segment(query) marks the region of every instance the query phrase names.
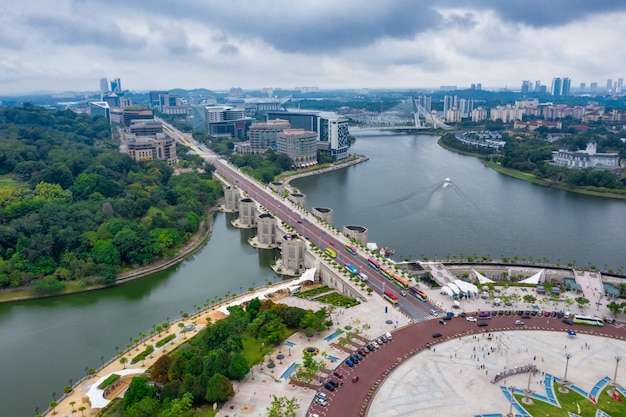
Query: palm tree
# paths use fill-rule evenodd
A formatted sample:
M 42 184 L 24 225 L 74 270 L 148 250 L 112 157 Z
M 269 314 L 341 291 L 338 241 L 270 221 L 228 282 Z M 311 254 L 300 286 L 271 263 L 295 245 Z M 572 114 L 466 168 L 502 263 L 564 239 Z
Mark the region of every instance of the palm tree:
M 76 411 L 74 407 L 74 405 L 77 403 L 74 401 L 73 401 L 69 402 L 69 403 L 72 408 L 72 412 L 75 412 Z
M 86 407 L 85 406 L 81 406 L 80 408 L 79 406 L 79 411 L 81 411 L 81 415 L 84 417 L 84 412 L 86 409 Z
M 51 401 L 50 404 L 50 406 L 53 410 L 53 415 L 57 414 L 56 413 L 56 406 L 59 404 L 55 401 Z
M 123 369 L 126 369 L 126 364 L 128 360 L 125 356 L 123 356 L 120 358 L 120 362 L 123 366 Z

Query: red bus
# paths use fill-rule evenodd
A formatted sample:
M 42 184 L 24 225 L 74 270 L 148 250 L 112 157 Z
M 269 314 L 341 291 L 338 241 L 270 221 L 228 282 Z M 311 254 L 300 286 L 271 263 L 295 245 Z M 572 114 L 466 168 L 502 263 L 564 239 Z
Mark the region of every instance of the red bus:
M 393 304 L 397 304 L 398 302 L 398 297 L 388 290 L 385 290 L 383 296 L 385 299 Z

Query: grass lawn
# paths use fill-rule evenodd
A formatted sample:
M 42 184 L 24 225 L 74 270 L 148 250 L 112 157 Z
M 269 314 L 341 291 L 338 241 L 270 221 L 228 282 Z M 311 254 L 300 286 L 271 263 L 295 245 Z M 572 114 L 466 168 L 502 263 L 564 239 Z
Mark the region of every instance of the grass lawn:
M 534 405 L 526 405 L 521 401 L 525 396 L 515 394 L 515 397 L 530 414 L 536 417 L 544 416 L 559 417 L 568 417 L 568 412 L 584 416 L 594 416 L 597 409 L 601 409 L 612 417 L 626 417 L 626 403 L 620 403 L 612 397 L 607 394 L 608 388 L 605 388 L 601 393 L 598 399 L 598 405 L 593 404 L 590 400 L 571 390 L 570 389 L 568 394 L 564 394 L 558 391 L 561 384 L 554 383 L 554 388 L 557 399 L 562 408 L 557 407 L 541 401 L 534 400 Z M 580 406 L 580 412 L 578 412 L 578 406 Z
M 256 339 L 246 332 L 242 336 L 243 349 L 242 354 L 248 362 L 251 367 L 255 364 L 263 362 L 266 356 L 272 352 L 277 347 L 271 346 L 263 346 L 261 341 Z M 286 339 L 296 332 L 294 330 L 290 330 L 288 334 L 284 337 Z

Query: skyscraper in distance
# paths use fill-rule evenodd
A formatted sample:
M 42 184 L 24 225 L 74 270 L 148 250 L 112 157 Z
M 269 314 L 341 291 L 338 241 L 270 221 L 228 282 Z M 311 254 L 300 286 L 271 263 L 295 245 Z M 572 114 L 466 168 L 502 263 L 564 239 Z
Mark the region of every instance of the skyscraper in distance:
M 551 90 L 551 94 L 554 96 L 560 96 L 562 93 L 562 82 L 561 78 L 553 78 L 552 83 Z
M 571 85 L 571 79 L 568 77 L 564 77 L 562 80 L 561 95 L 564 96 L 568 96 L 570 95 Z

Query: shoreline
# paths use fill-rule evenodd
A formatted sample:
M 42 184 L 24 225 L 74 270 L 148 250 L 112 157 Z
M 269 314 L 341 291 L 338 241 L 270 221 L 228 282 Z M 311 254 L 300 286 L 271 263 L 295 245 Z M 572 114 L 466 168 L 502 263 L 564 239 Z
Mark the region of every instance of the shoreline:
M 210 207 L 200 225 L 200 230 L 184 245 L 181 248 L 173 258 L 169 259 L 162 259 L 145 266 L 120 273 L 117 274 L 115 283 L 110 285 L 102 286 L 90 286 L 76 290 L 68 290 L 53 294 L 39 295 L 34 295 L 30 294 L 28 288 L 22 289 L 16 289 L 15 292 L 21 294 L 25 292 L 30 295 L 20 295 L 14 298 L 0 299 L 0 304 L 20 301 L 24 301 L 47 298 L 57 297 L 104 289 L 123 284 L 138 279 L 143 278 L 153 273 L 161 271 L 178 264 L 194 253 L 204 245 L 210 238 L 213 228 L 213 222 L 215 213 L 222 211 L 219 203 L 220 199 L 216 204 Z
M 447 146 L 438 139 L 437 144 L 443 148 L 456 153 L 468 156 L 474 157 L 480 160 L 483 165 L 504 175 L 533 184 L 577 194 L 586 195 L 597 197 L 624 200 L 626 199 L 626 194 L 625 194 L 588 190 L 584 188 L 575 188 L 559 185 L 551 181 L 539 178 L 529 173 L 506 168 L 493 162 L 488 161 L 485 155 L 467 152 L 463 151 Z

